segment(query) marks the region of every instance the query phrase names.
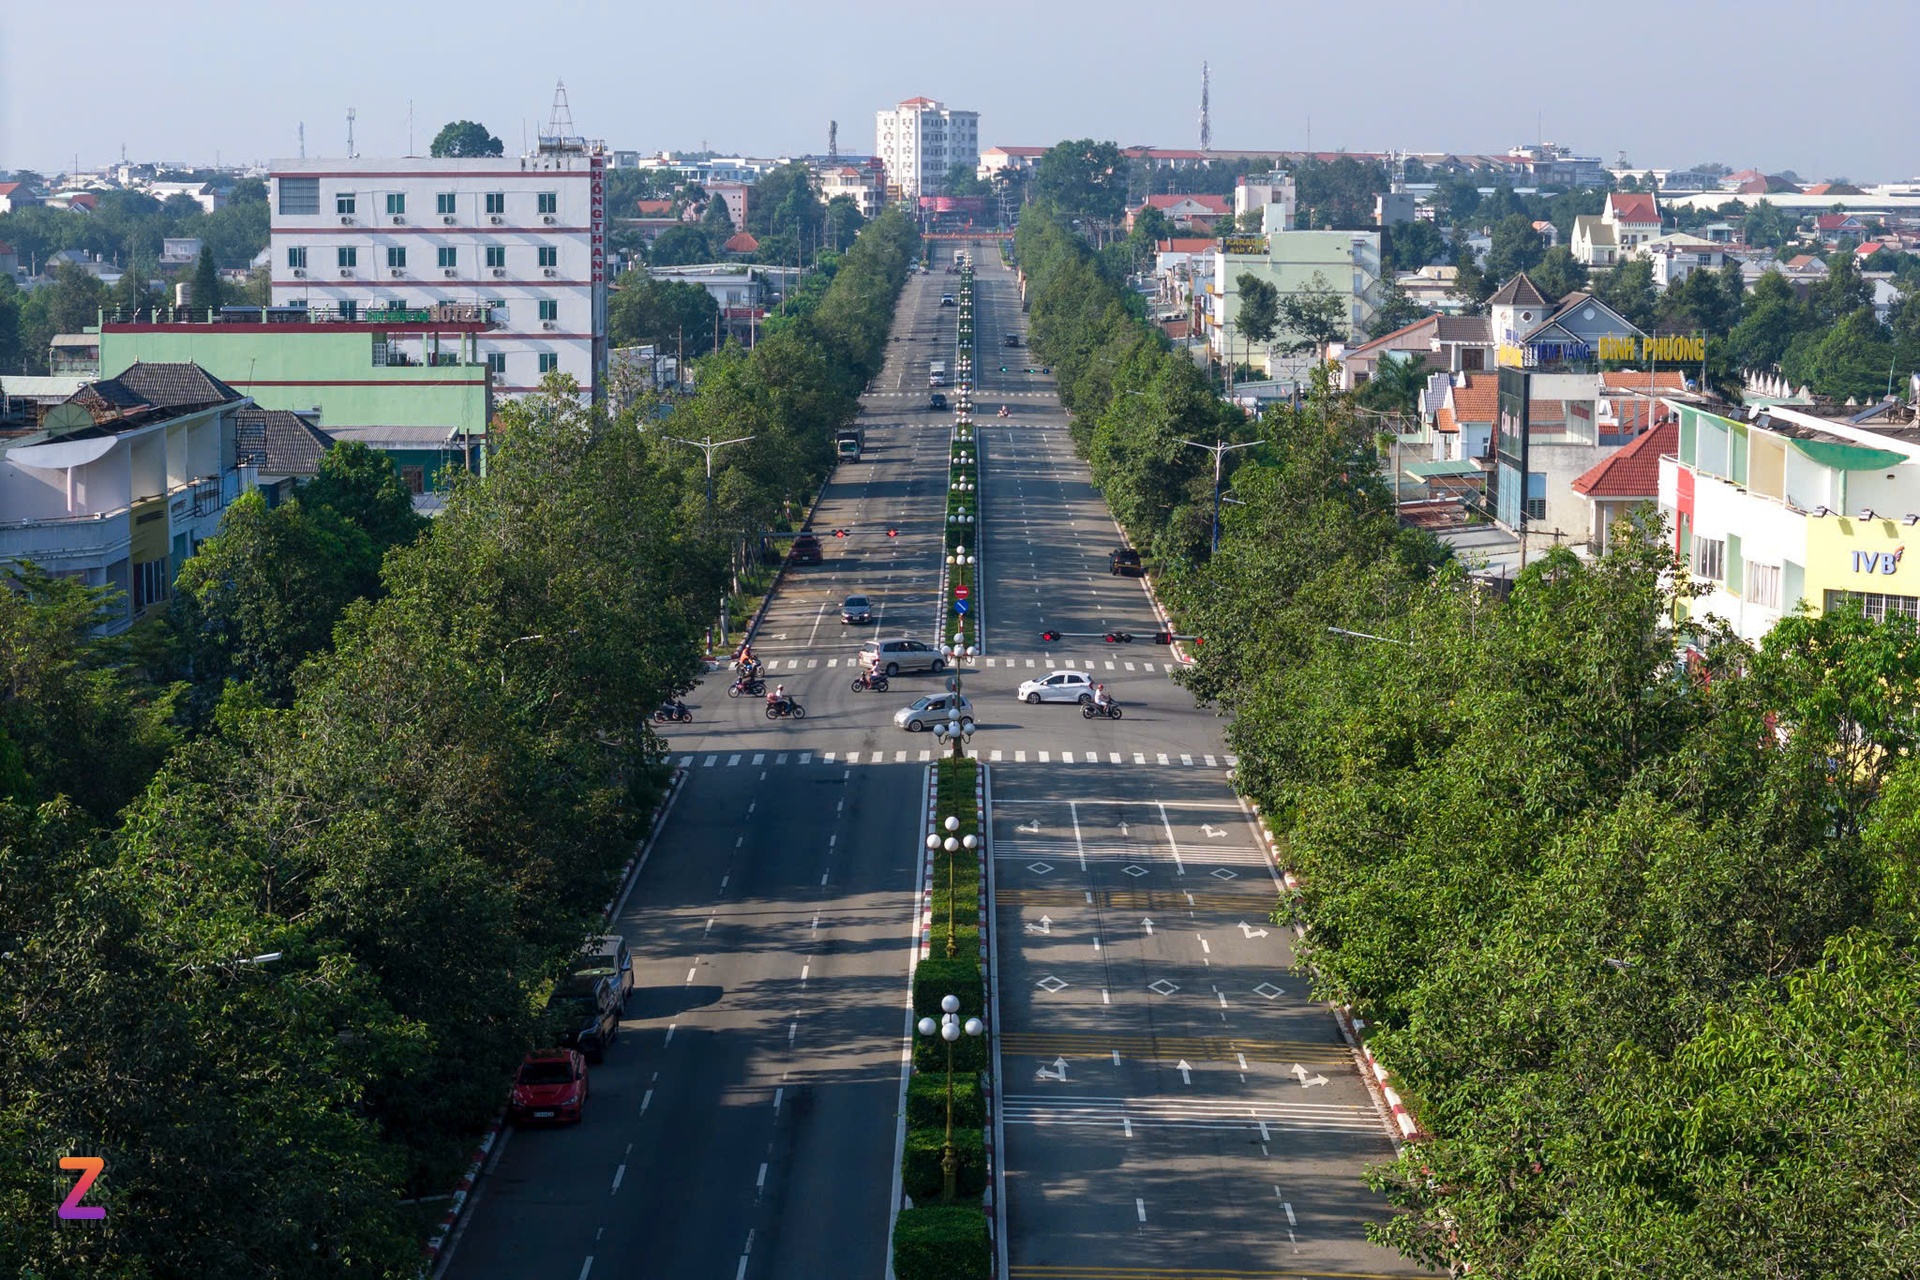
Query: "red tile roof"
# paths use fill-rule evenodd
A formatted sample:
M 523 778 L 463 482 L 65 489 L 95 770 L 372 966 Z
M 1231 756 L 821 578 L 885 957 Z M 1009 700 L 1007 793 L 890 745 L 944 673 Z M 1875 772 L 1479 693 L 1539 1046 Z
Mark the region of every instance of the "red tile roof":
M 1601 374 L 1601 394 L 1606 395 L 1630 394 L 1652 390 L 1671 390 L 1678 391 L 1686 389 L 1686 374 L 1678 370 L 1660 370 L 1652 373 L 1624 371 L 1610 371 Z
M 1157 209 L 1165 210 L 1176 206 L 1183 202 L 1190 201 L 1214 214 L 1225 214 L 1231 212 L 1231 202 L 1225 197 L 1201 194 L 1189 195 L 1164 194 L 1149 196 L 1146 205 Z
M 1820 231 L 1833 231 L 1850 229 L 1861 225 L 1856 217 L 1845 214 L 1823 214 L 1816 217 L 1816 229 Z
M 669 200 L 651 199 L 638 199 L 636 203 L 636 210 L 639 215 L 646 216 L 654 216 L 665 215 L 671 212 L 673 202 Z
M 915 106 L 931 106 L 936 105 L 935 100 L 922 96 L 918 96 L 901 101 L 898 105 L 902 107 Z
M 1654 197 L 1651 193 L 1639 192 L 1614 192 L 1608 194 L 1608 205 L 1616 223 L 1643 224 L 1655 224 L 1661 220 Z
M 1574 480 L 1571 486 L 1575 492 L 1594 498 L 1621 499 L 1654 499 L 1659 493 L 1659 457 L 1677 451 L 1679 432 L 1678 422 L 1669 422 L 1642 435 L 1603 460 Z
M 1208 252 L 1217 247 L 1218 241 L 1211 237 L 1177 237 L 1156 241 L 1157 251 L 1163 253 L 1185 253 Z
M 1444 405 L 1437 411 L 1435 429 L 1442 433 L 1455 434 L 1459 432 L 1459 426 L 1452 409 Z
M 1465 385 L 1457 385 L 1452 389 L 1451 400 L 1454 415 L 1459 422 L 1466 424 L 1491 424 L 1496 420 L 1498 412 L 1498 382 L 1495 373 L 1467 373 Z
M 1416 331 L 1424 328 L 1437 331 L 1439 316 L 1427 315 L 1401 328 L 1348 350 L 1348 357 L 1372 353 L 1377 349 L 1418 350 L 1430 350 L 1431 334 L 1416 346 L 1395 346 L 1396 341 L 1410 337 Z
M 757 252 L 760 246 L 757 238 L 742 230 L 729 238 L 723 246 L 723 252 L 732 253 L 750 253 Z

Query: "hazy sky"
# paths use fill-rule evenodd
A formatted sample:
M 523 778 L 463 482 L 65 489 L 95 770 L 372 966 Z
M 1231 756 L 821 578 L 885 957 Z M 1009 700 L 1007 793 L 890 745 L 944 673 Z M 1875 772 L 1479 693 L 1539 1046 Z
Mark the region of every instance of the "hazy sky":
M 1903 35 L 1914 12 L 1895 0 L 1674 1 L 1648 8 L 1501 0 L 1187 6 L 1141 0 L 991 0 L 957 5 L 819 0 L 790 4 L 468 0 L 462 5 L 260 0 L 96 0 L 72 10 L 48 0 L 0 0 L 0 168 L 92 168 L 118 158 L 227 162 L 293 156 L 303 120 L 309 156 L 345 154 L 345 111 L 354 106 L 361 155 L 405 154 L 410 98 L 418 153 L 446 119 L 478 118 L 515 149 L 547 117 L 556 78 L 565 79 L 578 132 L 641 151 L 700 147 L 762 155 L 825 151 L 828 121 L 838 119 L 842 152 L 872 152 L 874 110 L 919 93 L 980 113 L 982 147 L 1084 136 L 1163 146 L 1195 147 L 1201 61 L 1210 61 L 1215 147 L 1305 148 L 1329 149 L 1497 152 L 1540 135 L 1606 160 L 1665 167 L 1708 161 L 1864 181 L 1920 175 L 1920 140 L 1902 86 Z

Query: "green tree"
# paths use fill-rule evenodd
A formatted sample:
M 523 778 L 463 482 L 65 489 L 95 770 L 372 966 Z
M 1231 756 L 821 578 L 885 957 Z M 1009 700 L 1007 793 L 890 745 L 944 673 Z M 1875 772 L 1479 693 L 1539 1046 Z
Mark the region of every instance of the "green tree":
M 1036 161 L 1030 186 L 1036 198 L 1050 202 L 1068 216 L 1090 218 L 1116 223 L 1124 213 L 1127 190 L 1127 170 L 1115 143 L 1084 139 L 1063 141 L 1053 146 Z
M 193 272 L 191 284 L 191 301 L 194 308 L 217 312 L 223 301 L 223 289 L 214 257 L 210 248 L 203 247 Z
M 1396 281 L 1389 281 L 1382 288 L 1380 301 L 1367 328 L 1368 338 L 1378 338 L 1414 323 L 1432 313 L 1425 307 L 1414 301 Z
M 376 561 L 392 549 L 413 543 L 428 526 L 428 522 L 413 509 L 411 495 L 391 457 L 356 442 L 336 443 L 323 454 L 315 477 L 303 486 L 300 494 L 311 508 L 325 508 L 364 532 L 371 542 Z
M 1280 301 L 1281 329 L 1291 337 L 1283 349 L 1295 354 L 1311 351 L 1322 354 L 1330 343 L 1348 338 L 1352 333 L 1348 299 L 1333 290 L 1323 273 L 1316 271 L 1305 288 L 1287 293 Z
M 1436 222 L 1424 218 L 1387 228 L 1383 255 L 1392 269 L 1402 272 L 1414 272 L 1425 266 L 1442 260 L 1446 252 L 1445 235 Z
M 446 123 L 430 143 L 429 156 L 437 158 L 453 158 L 499 156 L 503 154 L 504 145 L 500 139 L 490 134 L 482 124 L 468 120 L 460 120 Z
M 110 305 L 111 295 L 99 278 L 73 263 L 62 263 L 56 270 L 51 284 L 33 290 L 21 310 L 20 335 L 23 362 L 36 371 L 45 372 L 52 338 L 58 334 L 79 332 L 84 328 L 98 323 L 101 312 Z
M 1494 226 L 1491 238 L 1492 244 L 1483 270 L 1489 278 L 1503 282 L 1523 272 L 1530 272 L 1541 263 L 1547 251 L 1545 239 L 1532 225 L 1533 220 L 1523 213 L 1515 213 L 1504 218 Z
M 1761 248 L 1778 249 L 1793 234 L 1794 224 L 1781 209 L 1769 201 L 1761 199 L 1746 211 L 1743 221 L 1743 237 L 1747 243 Z
M 1250 272 L 1244 272 L 1235 281 L 1240 300 L 1233 320 L 1246 343 L 1250 362 L 1255 346 L 1263 346 L 1274 338 L 1280 318 L 1280 296 L 1277 287 L 1271 282 Z
M 708 199 L 699 224 L 706 233 L 711 244 L 721 245 L 734 234 L 735 229 L 726 200 L 717 196 L 713 196 Z
M 648 251 L 648 262 L 658 266 L 681 265 L 714 261 L 717 256 L 716 249 L 706 231 L 699 226 L 683 224 L 663 231 L 653 242 Z
M 615 346 L 653 345 L 661 352 L 677 353 L 683 349 L 690 359 L 711 351 L 718 309 L 711 293 L 700 285 L 682 281 L 653 280 L 642 270 L 624 273 L 616 283 L 609 309 L 609 334 Z
M 961 197 L 983 197 L 991 194 L 991 186 L 978 176 L 974 167 L 961 163 L 952 166 L 945 175 L 941 189 L 944 194 Z
M 1778 271 L 1770 270 L 1761 275 L 1746 299 L 1743 316 L 1729 335 L 1734 361 L 1743 367 L 1767 369 L 1779 365 L 1797 334 L 1810 327 L 1809 309 L 1800 302 L 1791 286 Z
M 1657 295 L 1653 281 L 1651 260 L 1635 256 L 1612 268 L 1594 284 L 1594 295 L 1643 331 L 1650 331 L 1655 322 Z
M 1586 289 L 1589 284 L 1589 276 L 1586 266 L 1575 259 L 1566 245 L 1556 245 L 1546 250 L 1540 261 L 1530 270 L 1530 276 L 1545 297 L 1552 301 L 1556 301 L 1570 294 Z

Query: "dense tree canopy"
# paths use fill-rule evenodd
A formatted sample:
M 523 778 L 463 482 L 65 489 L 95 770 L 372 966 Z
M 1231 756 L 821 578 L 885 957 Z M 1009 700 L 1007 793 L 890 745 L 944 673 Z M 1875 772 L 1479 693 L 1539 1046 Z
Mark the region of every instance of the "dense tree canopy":
M 430 142 L 429 155 L 436 158 L 449 158 L 501 156 L 505 148 L 501 139 L 490 134 L 484 125 L 465 119 L 446 123 Z

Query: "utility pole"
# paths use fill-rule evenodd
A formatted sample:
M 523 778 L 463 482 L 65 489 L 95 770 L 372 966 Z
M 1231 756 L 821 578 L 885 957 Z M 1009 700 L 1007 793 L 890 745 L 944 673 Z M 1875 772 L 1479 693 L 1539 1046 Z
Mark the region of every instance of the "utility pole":
M 696 441 L 673 437 L 665 437 L 670 441 L 701 449 L 705 455 L 706 485 L 709 530 L 712 524 L 714 503 L 713 478 L 713 454 L 717 449 L 731 445 L 746 442 L 756 437 L 750 436 L 714 442 L 711 437 L 701 441 Z
M 1213 490 L 1211 552 L 1217 552 L 1220 540 L 1219 519 L 1221 500 L 1221 486 L 1224 455 L 1232 450 L 1253 447 L 1265 441 L 1255 441 L 1232 444 L 1218 443 L 1211 445 L 1184 439 L 1183 444 L 1212 453 L 1215 461 Z

